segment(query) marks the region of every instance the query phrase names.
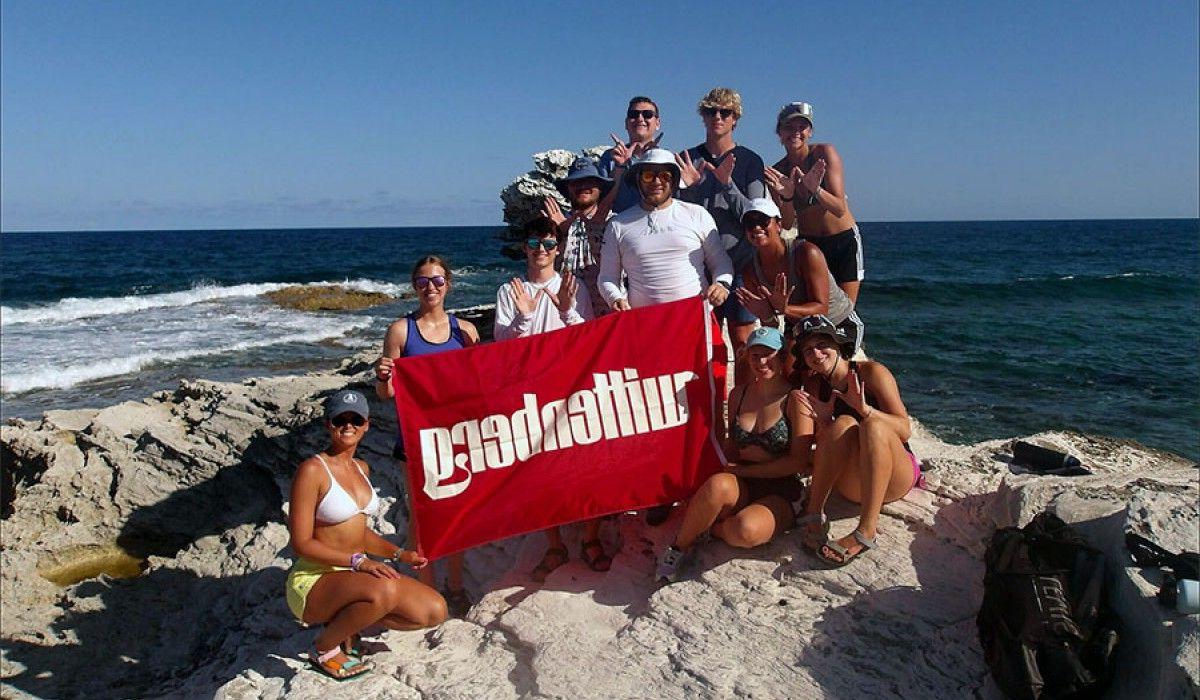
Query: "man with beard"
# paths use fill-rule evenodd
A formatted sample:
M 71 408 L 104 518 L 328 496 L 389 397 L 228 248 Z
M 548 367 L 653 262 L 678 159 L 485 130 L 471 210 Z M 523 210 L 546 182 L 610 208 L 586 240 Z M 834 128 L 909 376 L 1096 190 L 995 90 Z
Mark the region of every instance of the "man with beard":
M 637 188 L 641 196 L 640 205 L 614 215 L 605 230 L 599 279 L 602 296 L 614 310 L 621 311 L 703 295 L 713 307 L 719 307 L 730 295 L 733 273 L 732 264 L 721 243 L 713 217 L 702 207 L 675 199 L 673 195 L 680 182 L 680 168 L 671 152 L 663 149 L 651 149 L 630 167 L 624 178 L 627 186 Z M 723 401 L 725 397 L 725 347 L 713 316 L 712 366 L 715 383 Z M 647 522 L 654 526 L 661 523 L 669 516 L 669 506 L 660 506 L 647 513 Z M 724 432 L 717 421 L 718 436 Z
M 565 216 L 555 199 L 549 196 L 544 199 L 543 216 L 556 225 L 561 251 L 561 268 L 564 273 L 569 272 L 579 280 L 588 295 L 592 307 L 598 316 L 608 313 L 610 309 L 599 293 L 598 275 L 603 233 L 609 218 L 615 190 L 612 180 L 601 173 L 593 159 L 584 155 L 573 162 L 566 177 L 557 181 L 555 186 L 571 204 L 573 210 Z M 619 162 L 613 172 L 618 179 L 623 175 L 630 153 L 622 144 L 617 144 L 622 151 Z

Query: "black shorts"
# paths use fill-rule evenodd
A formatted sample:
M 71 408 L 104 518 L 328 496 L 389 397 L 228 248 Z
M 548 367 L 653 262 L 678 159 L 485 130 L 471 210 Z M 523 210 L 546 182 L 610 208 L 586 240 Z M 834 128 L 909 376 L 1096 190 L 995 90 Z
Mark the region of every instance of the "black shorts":
M 804 239 L 816 245 L 823 253 L 829 268 L 836 282 L 841 285 L 847 282 L 860 281 L 864 279 L 864 262 L 861 238 L 857 225 L 849 229 L 832 235 L 809 237 L 805 236 Z
M 746 484 L 748 492 L 748 503 L 752 503 L 769 495 L 777 495 L 782 497 L 790 503 L 798 501 L 803 493 L 803 485 L 798 476 L 789 476 L 776 478 L 761 478 L 741 477 Z

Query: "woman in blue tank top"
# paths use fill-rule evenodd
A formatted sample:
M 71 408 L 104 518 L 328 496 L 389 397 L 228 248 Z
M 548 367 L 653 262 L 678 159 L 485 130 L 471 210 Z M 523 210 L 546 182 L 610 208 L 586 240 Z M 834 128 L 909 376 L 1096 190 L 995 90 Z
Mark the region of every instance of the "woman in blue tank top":
M 391 376 L 395 358 L 431 354 L 461 349 L 479 343 L 479 335 L 474 325 L 468 321 L 458 319 L 445 311 L 445 300 L 452 288 L 452 272 L 449 264 L 442 258 L 430 255 L 418 260 L 412 271 L 412 285 L 417 294 L 418 308 L 404 318 L 398 319 L 390 325 L 385 336 L 383 354 L 376 364 L 376 394 L 383 399 L 394 399 L 394 390 L 391 384 Z M 451 613 L 457 616 L 464 615 L 471 605 L 462 581 L 462 553 L 447 557 L 448 579 L 444 594 Z M 428 585 L 433 586 L 433 567 L 426 567 L 419 572 L 419 580 Z M 394 454 L 399 459 L 404 459 L 403 446 L 398 440 Z

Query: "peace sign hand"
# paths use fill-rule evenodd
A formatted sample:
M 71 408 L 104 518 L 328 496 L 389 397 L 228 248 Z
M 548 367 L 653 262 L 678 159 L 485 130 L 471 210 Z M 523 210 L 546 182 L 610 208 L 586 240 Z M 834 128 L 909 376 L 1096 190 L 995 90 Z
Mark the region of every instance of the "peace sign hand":
M 691 159 L 687 151 L 683 151 L 675 156 L 675 160 L 681 171 L 681 179 L 683 187 L 690 187 L 701 181 L 704 176 L 700 169 L 698 169 Z M 707 163 L 701 165 L 702 169 Z
M 557 294 L 553 295 L 554 302 L 560 313 L 564 315 L 570 312 L 576 306 L 576 296 L 578 285 L 576 277 L 570 271 L 564 271 L 561 276 L 561 282 Z
M 834 391 L 834 395 L 842 400 L 849 407 L 857 412 L 864 421 L 874 410 L 865 403 L 865 383 L 859 376 L 857 370 L 850 370 L 848 377 L 848 386 L 846 392 Z
M 704 163 L 705 170 L 712 171 L 718 182 L 725 186 L 731 185 L 732 179 L 732 175 L 736 162 L 735 154 L 729 152 L 719 166 L 715 167 L 705 159 Z
M 792 199 L 795 189 L 795 183 L 792 178 L 769 166 L 764 169 L 764 178 L 768 186 L 777 198 L 784 201 L 788 201 Z
M 536 307 L 536 300 L 528 294 L 522 281 L 518 278 L 514 277 L 509 283 L 513 298 L 514 305 L 519 313 L 524 316 L 528 316 L 532 315 Z
M 789 285 L 786 273 L 779 273 L 775 279 L 774 288 L 769 291 L 764 285 L 760 285 L 760 291 L 767 299 L 771 306 L 774 313 L 781 313 L 786 310 L 787 303 L 795 289 L 795 285 Z
M 756 294 L 743 286 L 735 289 L 735 292 L 740 303 L 752 314 L 761 319 L 770 319 L 774 317 L 774 312 L 766 294 Z M 765 288 L 760 285 L 760 291 L 765 291 Z
M 797 395 L 801 405 L 802 413 L 814 421 L 814 431 L 819 432 L 833 422 L 833 396 L 827 401 L 822 401 L 815 395 L 804 390 L 800 390 Z
M 796 185 L 812 195 L 816 195 L 826 173 L 827 166 L 825 159 L 819 159 L 809 170 L 806 174 L 797 167 L 793 169 L 793 179 Z
M 635 156 L 636 144 L 633 150 L 628 146 L 614 133 L 610 133 L 610 137 L 614 143 L 612 150 L 612 160 L 615 166 L 620 167 L 628 165 Z
M 560 206 L 555 198 L 550 196 L 543 197 L 543 204 L 541 212 L 546 218 L 550 219 L 556 227 L 560 226 L 568 219 L 563 213 Z

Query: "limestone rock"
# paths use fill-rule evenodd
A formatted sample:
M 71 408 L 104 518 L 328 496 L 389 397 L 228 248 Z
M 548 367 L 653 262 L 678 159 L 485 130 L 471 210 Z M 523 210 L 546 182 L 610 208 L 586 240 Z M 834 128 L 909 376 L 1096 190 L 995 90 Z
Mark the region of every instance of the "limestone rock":
M 1110 556 L 1114 603 L 1124 623 L 1113 697 L 1181 697 L 1200 690 L 1198 619 L 1163 610 L 1153 598 L 1159 574 L 1128 566 L 1121 538 L 1126 528 L 1141 532 L 1174 550 L 1196 549 L 1198 483 L 1195 466 L 1173 455 L 1102 437 L 1052 432 L 1034 436 L 1074 452 L 1095 471 L 1091 477 L 1063 478 L 1013 474 L 1006 460 L 1008 441 L 950 446 L 918 427 L 911 442 L 928 466 L 928 487 L 884 508 L 878 549 L 842 570 L 826 570 L 800 546 L 798 533 L 787 533 L 765 547 L 741 552 L 714 540 L 701 544 L 682 581 L 659 590 L 651 580 L 655 558 L 679 527 L 680 510 L 664 525 L 653 529 L 629 513 L 604 522 L 602 538 L 615 557 L 609 573 L 592 573 L 578 558 L 580 531 L 564 528 L 572 559 L 537 587 L 527 577 L 546 545 L 541 535 L 513 538 L 467 552 L 468 589 L 478 602 L 467 617 L 424 632 L 384 632 L 369 639 L 376 669 L 371 676 L 342 686 L 309 671 L 302 657 L 316 632 L 296 624 L 284 604 L 283 584 L 290 561 L 284 506 L 294 466 L 325 444 L 319 402 L 333 390 L 354 386 L 371 396 L 372 428 L 361 449 L 385 506 L 373 525 L 386 534 L 407 532 L 404 481 L 390 457 L 394 412 L 370 392 L 372 351 L 366 351 L 328 372 L 227 383 L 188 380 L 175 390 L 98 411 L 52 412 L 39 422 L 17 421 L 0 429 L 5 484 L 19 485 L 4 517 L 0 570 L 0 671 L 4 697 L 127 697 L 316 698 L 377 696 L 406 698 L 631 697 L 997 697 L 978 644 L 974 620 L 982 595 L 982 553 L 995 527 L 1024 523 L 1045 507 L 1055 510 Z M 61 588 L 39 576 L 39 565 L 114 546 L 144 562 L 144 574 L 125 579 L 102 575 Z M 856 507 L 834 500 L 830 508 L 834 536 L 853 528 Z

